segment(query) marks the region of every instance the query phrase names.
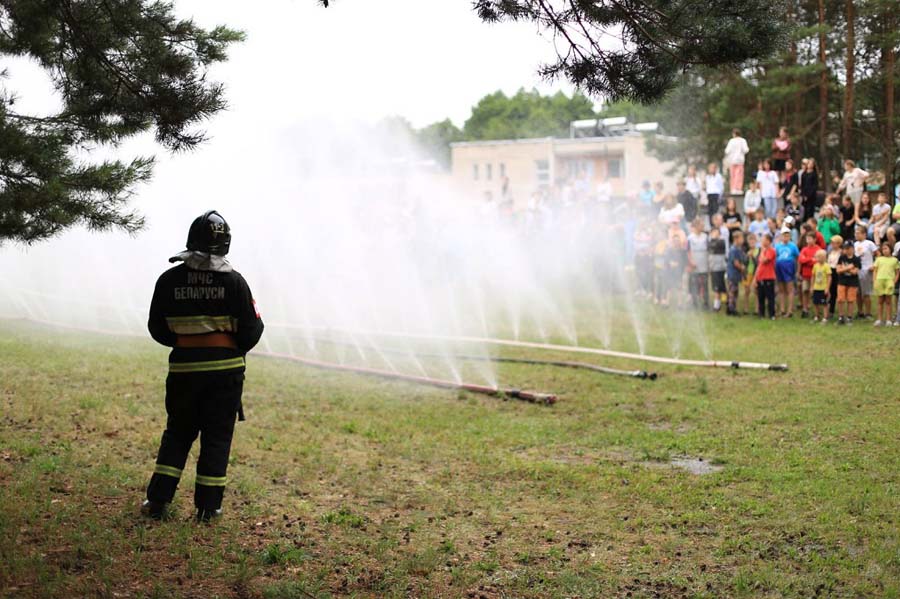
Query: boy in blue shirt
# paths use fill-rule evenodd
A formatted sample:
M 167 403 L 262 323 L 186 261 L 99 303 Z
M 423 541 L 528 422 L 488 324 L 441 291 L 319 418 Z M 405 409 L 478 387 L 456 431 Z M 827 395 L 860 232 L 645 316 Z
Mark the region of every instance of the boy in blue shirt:
M 794 297 L 794 285 L 796 278 L 797 262 L 800 252 L 798 247 L 791 239 L 791 229 L 784 226 L 781 230 L 781 241 L 774 245 L 776 256 L 775 266 L 777 287 L 781 316 L 789 318 L 793 317 Z
M 656 195 L 651 188 L 650 180 L 644 180 L 641 187 L 641 191 L 639 192 L 638 196 L 644 208 L 648 210 L 652 209 Z
M 755 219 L 750 224 L 748 228 L 749 233 L 753 234 L 757 240 L 756 247 L 760 247 L 762 236 L 766 234 L 771 234 L 772 232 L 769 228 L 768 222 L 765 219 L 765 214 L 763 208 L 758 208 L 755 214 Z
M 732 242 L 727 259 L 727 309 L 726 314 L 736 316 L 738 313 L 736 307 L 740 286 L 743 280 L 747 266 L 748 258 L 743 248 L 744 242 L 744 237 L 743 232 L 739 230 L 735 230 L 733 234 Z

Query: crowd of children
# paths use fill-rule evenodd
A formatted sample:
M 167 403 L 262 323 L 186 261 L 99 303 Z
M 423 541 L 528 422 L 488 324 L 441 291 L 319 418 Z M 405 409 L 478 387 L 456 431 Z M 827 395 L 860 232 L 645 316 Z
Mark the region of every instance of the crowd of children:
M 738 212 L 734 198 L 728 198 L 723 208 L 687 222 L 669 197 L 654 219 L 651 213 L 635 227 L 634 264 L 641 290 L 661 306 L 689 304 L 699 309 L 722 310 L 729 315 L 754 313 L 763 318 L 793 318 L 799 308 L 799 317 L 822 323 L 852 324 L 855 319 L 874 319 L 874 326 L 900 326 L 900 314 L 896 309 L 900 291 L 900 261 L 899 222 L 891 223 L 891 211 L 884 193 L 879 194 L 876 206 L 888 206 L 860 216 L 860 207 L 866 207 L 869 194 L 862 192 L 858 205 L 847 195 L 839 203 L 836 196 L 828 196 L 808 217 L 797 193 L 790 194 L 783 208 L 776 205 L 773 216 L 767 216 L 767 206 L 753 197 L 757 185 L 751 185 L 744 213 Z M 874 227 L 871 214 L 885 214 Z
M 824 194 L 821 177 L 814 158 L 803 158 L 795 166 L 787 128 L 781 127 L 771 144 L 772 158 L 760 161 L 744 187 L 744 163 L 750 147 L 736 128 L 725 149 L 726 181 L 716 162 L 710 163 L 704 173 L 690 165 L 672 194 L 661 182 L 642 181 L 640 189 L 614 200 L 609 179 L 602 181 L 594 197 L 586 178 L 579 185 L 564 181 L 550 188 L 535 191 L 525 211 L 519 216 L 512 209 L 498 213 L 530 235 L 542 231 L 612 240 L 622 253 L 621 263 L 634 270 L 639 293 L 661 306 L 689 306 L 720 311 L 733 316 L 754 313 L 763 318 L 809 318 L 812 322 L 850 324 L 859 319 L 874 319 L 874 326 L 900 326 L 900 183 L 893 191 L 893 199 L 884 190 L 870 195 L 866 188 L 870 174 L 850 160 L 845 160 L 843 176 L 829 172 L 836 194 Z M 606 263 L 620 253 L 604 251 Z

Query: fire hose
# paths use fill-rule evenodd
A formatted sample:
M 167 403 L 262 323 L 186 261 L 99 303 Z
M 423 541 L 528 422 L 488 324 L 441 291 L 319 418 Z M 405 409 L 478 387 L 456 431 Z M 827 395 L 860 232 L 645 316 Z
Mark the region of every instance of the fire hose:
M 505 397 L 538 404 L 551 405 L 557 402 L 557 396 L 553 394 L 527 391 L 511 388 L 492 387 L 462 382 L 458 382 L 400 373 L 384 370 L 364 367 L 345 365 L 275 352 L 254 352 L 259 355 L 292 361 L 315 368 L 338 371 L 351 372 L 383 378 L 405 381 L 445 389 L 455 389 L 497 397 Z
M 432 335 L 384 331 L 359 331 L 327 327 L 308 327 L 286 324 L 279 324 L 274 326 L 304 330 L 312 330 L 369 336 L 376 336 L 427 341 L 437 341 L 484 344 L 564 352 L 588 354 L 684 366 L 766 370 L 775 371 L 788 371 L 788 365 L 783 363 L 763 363 L 740 361 L 683 359 L 639 354 L 581 346 L 562 345 L 504 339 L 466 336 Z
M 528 365 L 551 366 L 587 370 L 605 374 L 617 375 L 641 379 L 656 380 L 659 375 L 655 372 L 650 372 L 643 370 L 628 370 L 611 368 L 583 362 L 518 358 L 494 356 L 482 356 L 462 354 L 443 354 L 414 352 L 391 348 L 378 348 L 378 353 L 390 353 L 396 355 L 402 355 L 429 358 L 447 358 L 468 361 L 487 361 L 501 363 L 508 363 Z M 354 345 L 348 342 L 327 338 L 315 338 L 316 343 L 322 343 L 342 345 Z

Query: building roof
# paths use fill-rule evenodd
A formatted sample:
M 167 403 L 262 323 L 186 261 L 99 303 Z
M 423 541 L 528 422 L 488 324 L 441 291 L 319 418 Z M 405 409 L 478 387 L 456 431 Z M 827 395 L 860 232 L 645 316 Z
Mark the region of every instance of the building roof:
M 582 143 L 608 143 L 640 136 L 647 133 L 652 133 L 660 137 L 672 140 L 677 138 L 661 135 L 659 124 L 655 122 L 639 123 L 629 123 L 626 117 L 612 117 L 603 119 L 589 119 L 577 120 L 570 123 L 570 134 L 568 138 L 549 137 L 514 139 L 467 141 L 450 143 L 451 147 L 493 146 L 498 145 L 550 143 L 555 144 Z
M 626 134 L 614 136 L 603 136 L 568 138 L 556 138 L 552 137 L 499 140 L 487 140 L 456 142 L 450 144 L 451 147 L 470 147 L 503 145 L 549 143 L 555 145 L 565 145 L 574 144 L 597 143 L 607 144 L 611 142 L 619 142 L 629 138 L 640 137 L 643 132 L 635 131 Z M 657 137 L 673 141 L 678 139 L 672 136 L 657 135 Z
M 524 144 L 545 143 L 554 141 L 554 137 L 543 137 L 541 138 L 525 138 L 517 139 L 495 140 L 485 140 L 469 141 L 455 142 L 449 143 L 451 147 L 481 146 L 500 145 Z

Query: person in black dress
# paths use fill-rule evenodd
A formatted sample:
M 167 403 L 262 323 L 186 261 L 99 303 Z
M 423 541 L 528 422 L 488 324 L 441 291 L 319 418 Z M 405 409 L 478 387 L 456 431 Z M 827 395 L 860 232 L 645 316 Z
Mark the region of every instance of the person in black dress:
M 839 215 L 841 236 L 844 240 L 853 239 L 854 235 L 854 231 L 857 222 L 855 206 L 849 196 L 843 196 L 839 210 Z
M 799 180 L 800 194 L 805 214 L 808 215 L 814 214 L 817 207 L 818 185 L 818 173 L 814 159 L 807 158 L 805 168 L 799 173 Z
M 798 172 L 794 167 L 792 160 L 786 160 L 782 179 L 779 185 L 781 192 L 781 207 L 786 207 L 789 203 L 791 194 L 799 191 L 799 177 Z
M 735 231 L 741 230 L 742 226 L 742 218 L 736 207 L 736 202 L 733 198 L 729 198 L 726 203 L 726 208 L 723 217 L 723 221 L 729 232 L 729 244 L 733 242 L 733 238 Z

